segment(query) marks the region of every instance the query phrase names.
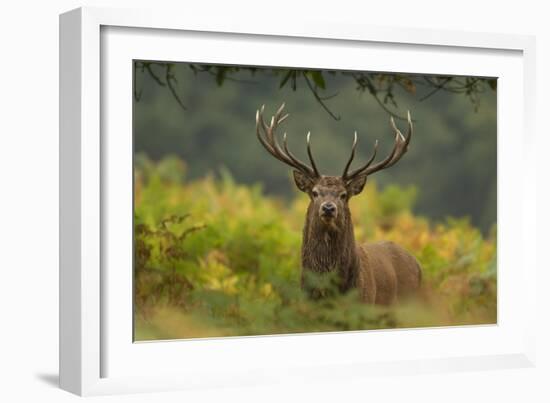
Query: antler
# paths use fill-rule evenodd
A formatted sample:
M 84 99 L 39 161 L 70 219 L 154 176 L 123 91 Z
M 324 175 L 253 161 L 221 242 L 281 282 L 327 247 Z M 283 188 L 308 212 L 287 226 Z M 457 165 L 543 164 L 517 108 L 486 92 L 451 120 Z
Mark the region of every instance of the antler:
M 413 127 L 411 119 L 410 112 L 407 112 L 408 130 L 406 137 L 402 134 L 395 124 L 393 117 L 390 118 L 390 123 L 395 133 L 395 142 L 392 151 L 384 160 L 377 163 L 371 167 L 370 165 L 374 160 L 376 156 L 378 145 L 378 140 L 375 142 L 373 154 L 366 164 L 355 170 L 350 173 L 348 171 L 355 155 L 355 150 L 357 143 L 357 132 L 355 132 L 353 145 L 350 157 L 345 167 L 342 177 L 345 181 L 350 180 L 360 175 L 369 175 L 373 173 L 390 167 L 399 161 L 406 152 L 412 135 Z
M 286 114 L 282 116 L 285 105 L 284 102 L 271 119 L 269 126 L 265 123 L 263 116 L 264 104 L 256 113 L 256 133 L 259 140 L 266 150 L 277 159 L 294 168 L 312 177 L 320 177 L 320 175 L 313 158 L 310 145 L 310 131 L 307 135 L 307 151 L 311 166 L 310 167 L 295 157 L 288 149 L 286 138 L 286 133 L 283 134 L 283 150 L 277 140 L 275 132 L 278 126 L 290 115 Z

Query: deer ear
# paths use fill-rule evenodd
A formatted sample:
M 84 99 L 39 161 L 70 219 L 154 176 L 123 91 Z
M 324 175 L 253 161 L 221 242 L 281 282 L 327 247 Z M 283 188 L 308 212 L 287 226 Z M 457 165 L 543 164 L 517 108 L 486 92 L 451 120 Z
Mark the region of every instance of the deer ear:
M 295 170 L 294 169 L 293 174 L 295 183 L 299 190 L 303 192 L 309 192 L 313 188 L 314 184 L 311 178 L 307 175 L 302 172 Z
M 361 193 L 366 183 L 367 177 L 367 175 L 360 175 L 350 180 L 346 185 L 349 193 L 353 196 L 358 194 Z

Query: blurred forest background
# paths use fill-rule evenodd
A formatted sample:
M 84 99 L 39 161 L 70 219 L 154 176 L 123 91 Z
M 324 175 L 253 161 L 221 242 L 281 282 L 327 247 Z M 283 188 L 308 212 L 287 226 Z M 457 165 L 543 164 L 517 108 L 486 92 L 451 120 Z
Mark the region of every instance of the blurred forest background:
M 233 335 L 487 323 L 496 322 L 496 105 L 497 99 L 496 80 L 488 78 L 408 75 L 361 72 L 339 72 L 134 61 L 135 236 L 136 340 Z M 379 159 L 388 154 L 394 143 L 388 117 L 395 116 L 397 125 L 405 129 L 407 123 L 401 119 L 410 109 L 414 123 L 414 133 L 409 152 L 396 166 L 370 177 L 366 191 L 351 202 L 357 240 L 393 239 L 414 253 L 424 267 L 426 288 L 420 303 L 391 308 L 367 307 L 358 303 L 352 294 L 324 302 L 307 301 L 299 290 L 301 228 L 308 200 L 294 188 L 290 169 L 267 154 L 255 137 L 255 111 L 264 103 L 269 117 L 283 101 L 291 117 L 284 123 L 291 151 L 305 160 L 305 135 L 310 130 L 313 152 L 322 174 L 340 175 L 349 155 L 355 129 L 358 133 L 357 165 L 369 158 L 375 139 L 380 140 Z
M 465 84 L 463 92 L 439 90 L 425 99 L 438 86 L 416 85 L 405 76 L 396 82 L 390 82 L 391 75 L 381 75 L 382 82 L 371 84 L 383 88 L 376 99 L 367 88 L 361 89 L 353 76 L 323 73 L 323 88 L 318 90 L 322 96 L 334 96 L 324 102 L 336 119 L 320 105 L 304 78 L 298 78 L 294 88 L 290 79 L 280 88 L 286 76 L 286 70 L 258 69 L 251 70 L 212 66 L 206 71 L 202 65 L 174 64 L 171 73 L 178 81 L 172 83 L 177 99 L 165 83 L 166 74 L 162 66 L 150 65 L 153 76 L 136 63 L 135 90 L 140 96 L 134 110 L 135 153 L 144 153 L 154 161 L 169 155 L 178 155 L 188 164 L 187 178 L 192 179 L 211 173 L 218 174 L 222 167 L 229 170 L 237 182 L 247 184 L 262 183 L 266 194 L 288 197 L 294 194 L 293 184 L 288 179 L 288 170 L 272 158 L 268 158 L 255 137 L 255 111 L 264 103 L 268 115 L 284 101 L 290 117 L 285 124 L 291 151 L 305 159 L 305 136 L 308 131 L 312 131 L 312 146 L 322 173 L 333 175 L 340 174 L 349 155 L 354 131 L 358 130 L 359 142 L 356 162 L 365 161 L 370 155 L 375 138 L 380 140 L 380 155 L 384 155 L 393 144 L 389 115 L 377 102 L 379 97 L 393 113 L 404 116 L 409 109 L 415 122 L 415 136 L 409 152 L 396 168 L 376 174 L 376 181 L 383 186 L 389 183 L 415 186 L 419 191 L 414 209 L 416 213 L 435 219 L 469 216 L 474 224 L 486 231 L 496 222 L 496 93 L 487 82 L 480 81 L 469 91 Z M 384 100 L 387 83 L 393 84 L 392 99 Z M 405 123 L 397 119 L 404 129 Z

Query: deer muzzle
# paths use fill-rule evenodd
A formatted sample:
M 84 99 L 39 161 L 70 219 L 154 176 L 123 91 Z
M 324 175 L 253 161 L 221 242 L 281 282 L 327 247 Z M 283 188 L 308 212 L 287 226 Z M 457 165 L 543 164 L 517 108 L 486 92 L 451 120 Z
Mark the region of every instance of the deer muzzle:
M 333 220 L 337 217 L 337 209 L 336 205 L 332 202 L 325 202 L 321 204 L 319 214 L 321 218 L 324 222 L 329 222 Z

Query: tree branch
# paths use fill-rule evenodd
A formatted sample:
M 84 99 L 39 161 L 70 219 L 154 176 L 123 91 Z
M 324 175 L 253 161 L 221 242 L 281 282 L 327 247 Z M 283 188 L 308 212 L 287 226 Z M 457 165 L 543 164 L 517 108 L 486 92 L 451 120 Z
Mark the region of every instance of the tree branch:
M 307 85 L 311 91 L 317 101 L 333 119 L 338 120 L 342 119 L 339 115 L 335 115 L 327 106 L 321 98 L 312 84 L 304 71 L 302 75 L 303 76 L 305 80 Z

